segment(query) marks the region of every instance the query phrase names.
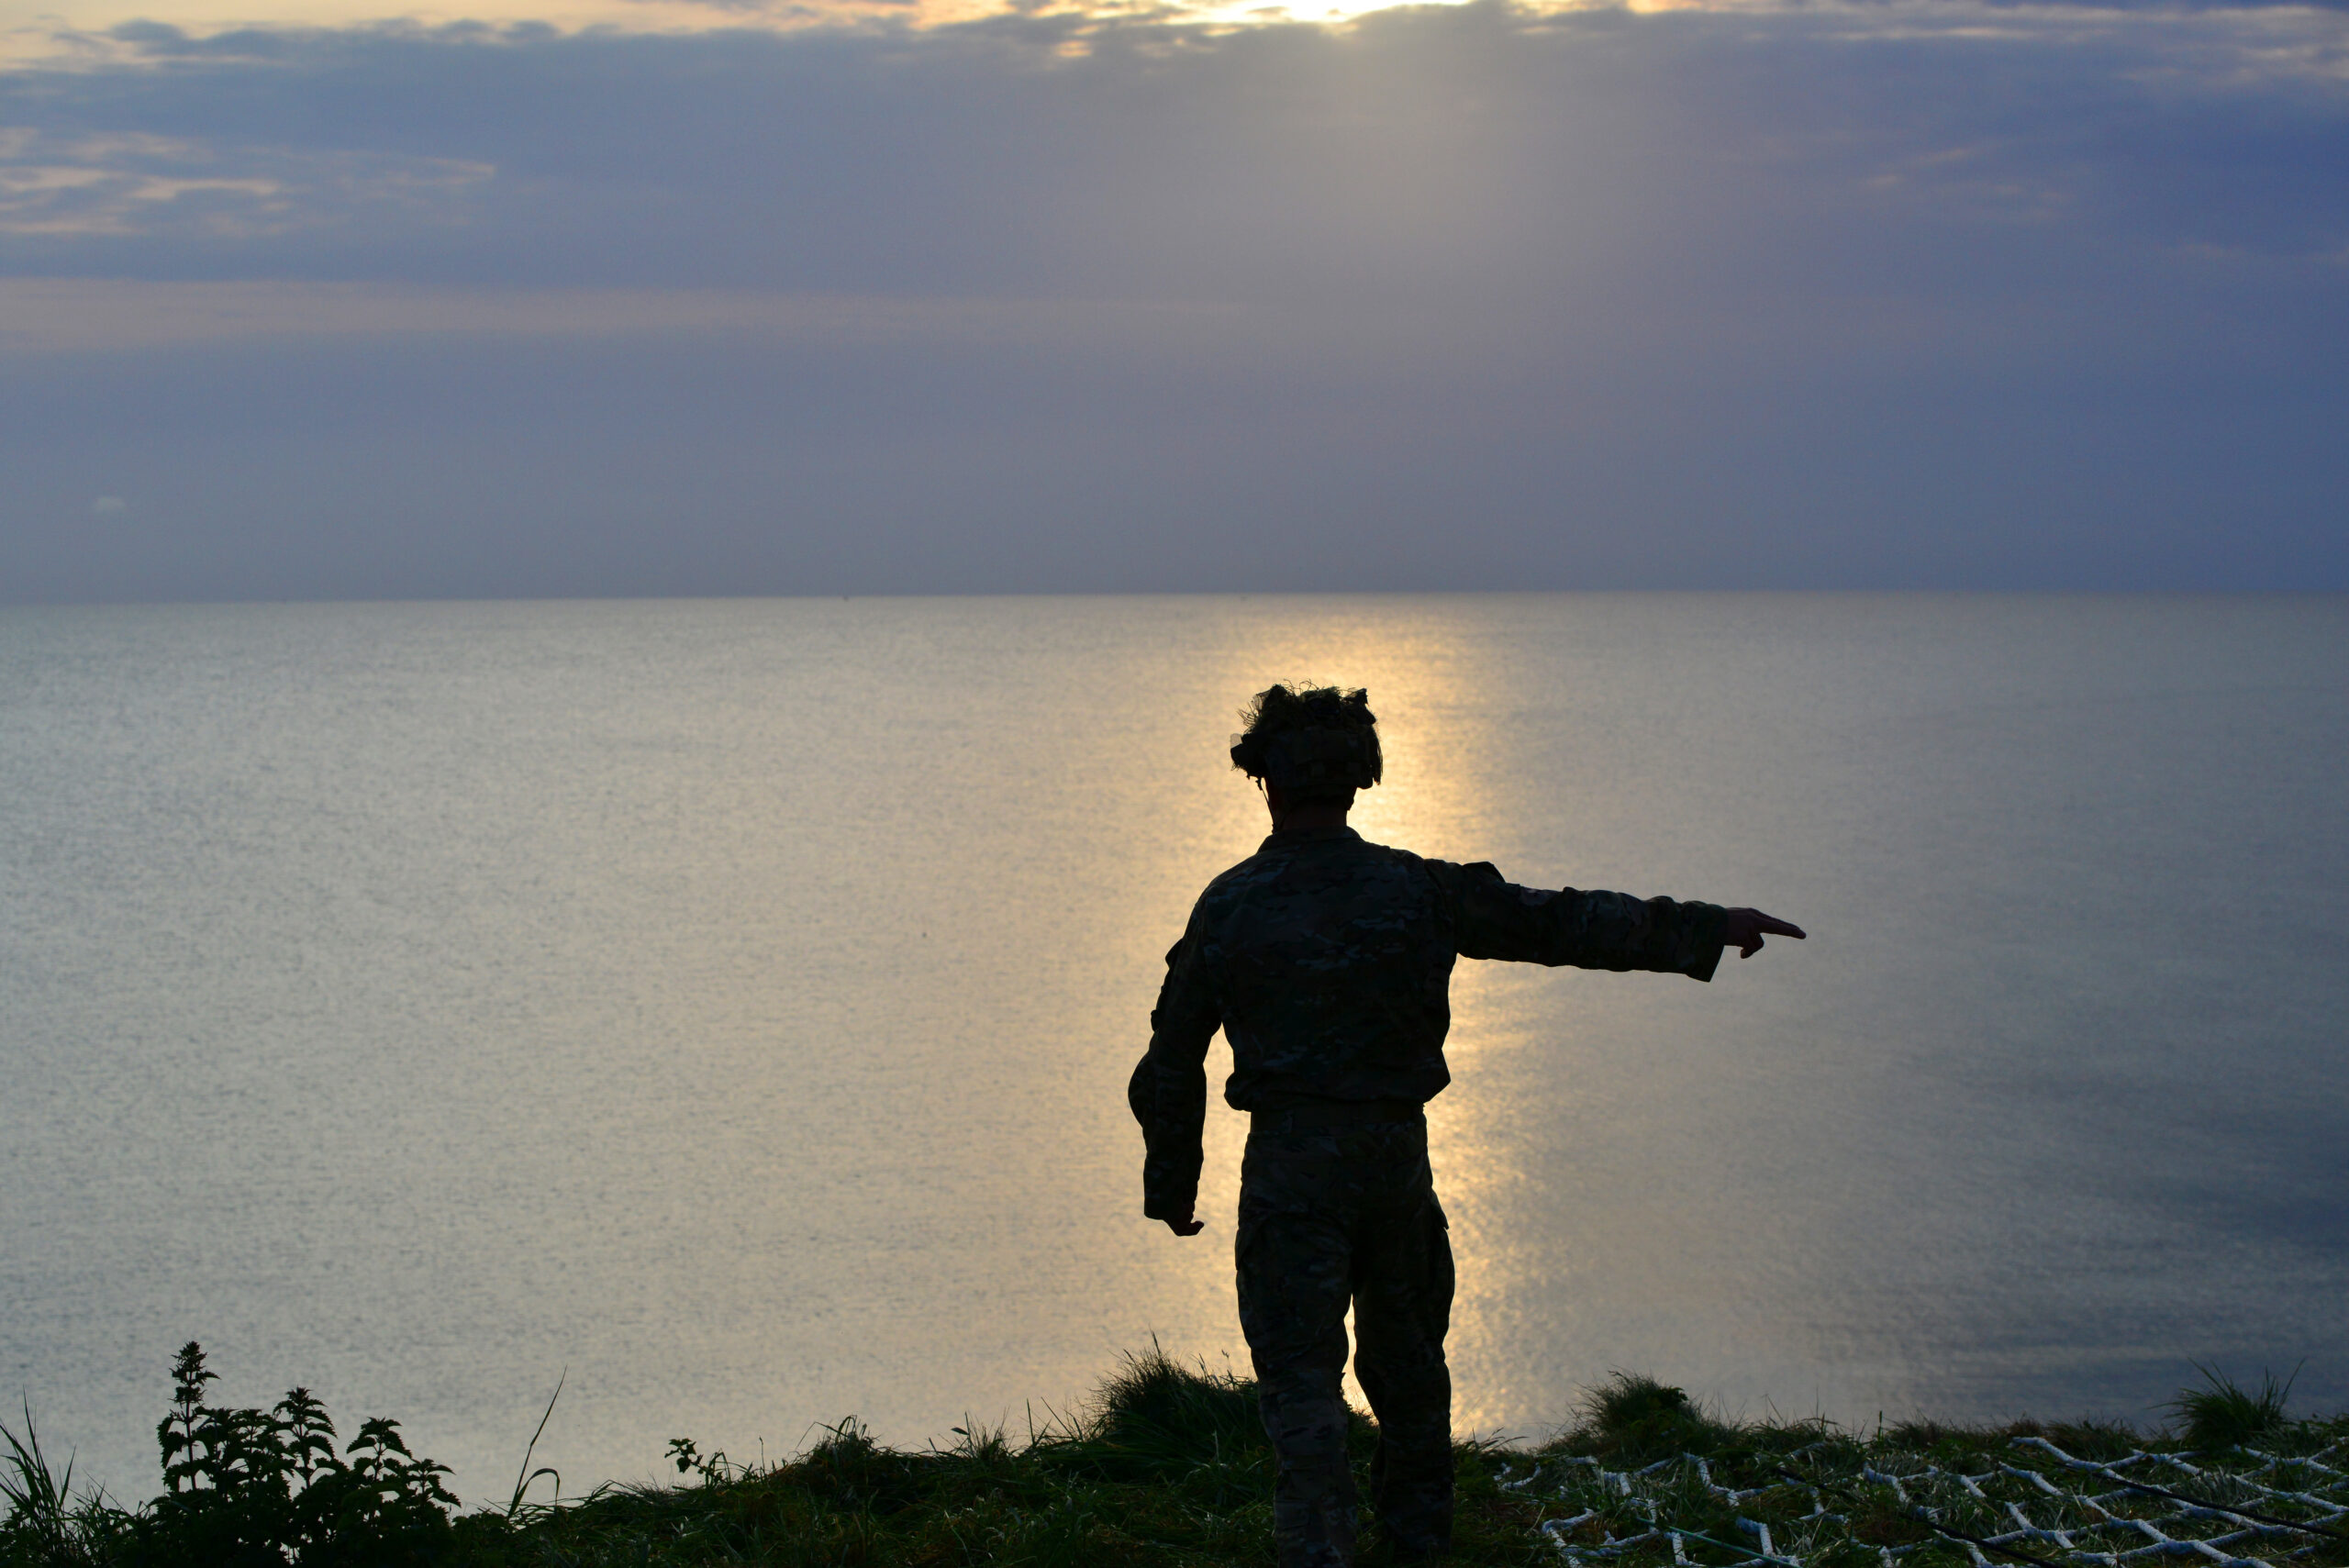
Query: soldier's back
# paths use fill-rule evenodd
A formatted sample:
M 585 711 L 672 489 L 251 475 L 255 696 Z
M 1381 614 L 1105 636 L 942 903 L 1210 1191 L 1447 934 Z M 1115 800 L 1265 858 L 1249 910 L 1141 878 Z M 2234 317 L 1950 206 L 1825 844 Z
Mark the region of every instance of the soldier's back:
M 1212 986 L 1235 1061 L 1226 1099 L 1241 1110 L 1271 1109 L 1302 1099 L 1425 1101 L 1449 1082 L 1441 1050 L 1449 1021 L 1448 984 L 1455 955 L 1446 907 L 1426 862 L 1408 851 L 1366 842 L 1348 828 L 1275 832 L 1257 853 L 1216 879 L 1202 896 L 1186 940 Z

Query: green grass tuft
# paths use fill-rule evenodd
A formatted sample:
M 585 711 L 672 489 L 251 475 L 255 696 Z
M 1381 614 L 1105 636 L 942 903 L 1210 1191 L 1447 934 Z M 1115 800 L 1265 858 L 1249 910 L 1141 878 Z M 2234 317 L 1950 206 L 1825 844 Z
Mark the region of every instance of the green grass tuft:
M 1146 1352 L 1130 1352 L 1102 1385 L 1075 1429 L 1058 1440 L 1059 1457 L 1108 1480 L 1186 1484 L 1206 1480 L 1218 1495 L 1228 1495 L 1231 1487 L 1269 1495 L 1272 1451 L 1259 1415 L 1254 1384 L 1233 1375 L 1182 1366 L 1154 1343 Z
M 1642 1463 L 1685 1452 L 1707 1455 L 1720 1451 L 1738 1441 L 1737 1430 L 1705 1415 L 1680 1387 L 1645 1377 L 1617 1371 L 1585 1396 L 1581 1434 L 1585 1451 L 1627 1463 Z
M 2297 1372 L 2279 1384 L 2271 1372 L 2264 1371 L 2256 1392 L 2241 1387 L 2215 1368 L 2195 1364 L 2206 1382 L 2202 1387 L 2181 1390 L 2167 1408 L 2182 1424 L 2181 1435 L 2189 1447 L 2199 1451 L 2218 1452 L 2275 1434 L 2286 1427 L 2285 1403 Z

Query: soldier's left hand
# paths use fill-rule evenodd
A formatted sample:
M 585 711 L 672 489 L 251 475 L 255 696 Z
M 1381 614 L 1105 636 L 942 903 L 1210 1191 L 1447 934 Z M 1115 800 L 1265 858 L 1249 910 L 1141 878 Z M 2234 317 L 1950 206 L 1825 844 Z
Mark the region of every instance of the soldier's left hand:
M 1798 927 L 1749 907 L 1731 907 L 1727 910 L 1727 923 L 1724 934 L 1724 946 L 1739 948 L 1741 959 L 1749 958 L 1764 948 L 1764 935 L 1780 935 L 1806 940 L 1806 933 Z

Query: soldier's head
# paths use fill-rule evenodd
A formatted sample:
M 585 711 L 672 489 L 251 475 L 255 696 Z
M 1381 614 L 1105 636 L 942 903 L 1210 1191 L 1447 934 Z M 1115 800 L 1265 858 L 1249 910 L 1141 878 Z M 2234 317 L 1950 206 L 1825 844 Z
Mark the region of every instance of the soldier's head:
M 1256 695 L 1241 712 L 1244 731 L 1234 736 L 1230 752 L 1234 766 L 1262 783 L 1276 814 L 1303 806 L 1350 808 L 1356 790 L 1376 784 L 1383 773 L 1383 757 L 1365 691 L 1294 683 L 1275 684 Z

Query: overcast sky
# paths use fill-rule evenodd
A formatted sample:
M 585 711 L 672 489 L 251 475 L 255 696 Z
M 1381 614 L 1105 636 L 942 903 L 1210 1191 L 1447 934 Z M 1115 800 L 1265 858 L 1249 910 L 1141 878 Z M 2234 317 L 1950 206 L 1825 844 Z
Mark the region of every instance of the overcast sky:
M 390 20 L 328 0 L 188 0 L 35 16 L 50 0 L 0 0 L 0 601 L 921 592 L 1681 587 L 2349 588 L 2349 8 L 2283 5 L 2018 5 L 1915 0 L 1537 10 L 1476 3 L 1299 20 L 1273 11 L 637 0 L 510 1 Z

